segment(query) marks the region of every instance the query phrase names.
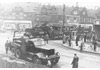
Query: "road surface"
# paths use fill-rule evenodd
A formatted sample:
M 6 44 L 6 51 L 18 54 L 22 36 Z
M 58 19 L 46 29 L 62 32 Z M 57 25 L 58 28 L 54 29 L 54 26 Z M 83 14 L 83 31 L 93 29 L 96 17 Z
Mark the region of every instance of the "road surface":
M 81 53 L 77 51 L 70 49 L 67 48 L 63 46 L 58 42 L 58 43 L 54 41 L 49 41 L 49 44 L 44 47 L 48 47 L 55 48 L 57 52 L 58 51 L 60 54 L 60 59 L 57 65 L 53 66 L 53 68 L 71 68 L 72 67 L 71 63 L 73 58 L 73 54 L 76 53 L 78 55 L 79 59 L 79 68 L 100 68 L 100 55 L 89 54 L 85 53 Z M 2 33 L 0 36 L 0 54 L 5 54 L 5 51 L 4 44 L 7 38 L 7 34 L 4 36 Z M 22 64 L 26 63 L 22 60 L 23 61 L 12 60 L 14 61 L 10 60 L 4 56 L 3 55 L 0 59 L 3 60 L 4 60 L 8 61 L 12 63 L 13 62 L 21 64 Z
M 85 53 L 81 53 L 77 51 L 70 49 L 67 48 L 58 43 L 54 42 L 56 41 L 51 41 L 48 43 L 52 46 L 53 45 L 54 46 L 56 50 L 60 52 L 60 56 L 61 56 L 59 63 L 54 67 L 67 68 L 71 68 L 72 67 L 71 63 L 73 58 L 73 54 L 76 53 L 78 55 L 79 59 L 79 68 L 100 68 L 100 55 L 91 54 L 87 53 L 89 54 Z

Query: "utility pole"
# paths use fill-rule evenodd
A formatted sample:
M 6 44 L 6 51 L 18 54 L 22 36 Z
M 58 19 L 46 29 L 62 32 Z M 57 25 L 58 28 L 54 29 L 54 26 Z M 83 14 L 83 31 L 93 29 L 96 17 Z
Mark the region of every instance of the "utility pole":
M 65 21 L 65 3 L 63 6 L 63 29 L 62 27 L 63 33 L 63 39 L 64 37 L 64 31 L 65 25 L 64 27 Z

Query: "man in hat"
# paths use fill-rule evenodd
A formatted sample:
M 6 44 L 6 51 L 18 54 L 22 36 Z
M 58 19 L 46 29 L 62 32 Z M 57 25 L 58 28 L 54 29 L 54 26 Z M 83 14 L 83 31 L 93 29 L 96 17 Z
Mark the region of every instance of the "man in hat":
M 74 54 L 73 60 L 71 64 L 72 64 L 72 68 L 78 68 L 78 64 L 79 58 L 77 55 L 78 54 Z

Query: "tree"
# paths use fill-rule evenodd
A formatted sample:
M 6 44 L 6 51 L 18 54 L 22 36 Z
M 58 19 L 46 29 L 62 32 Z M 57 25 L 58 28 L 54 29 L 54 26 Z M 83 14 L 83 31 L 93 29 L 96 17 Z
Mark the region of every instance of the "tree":
M 23 12 L 23 8 L 20 6 L 15 6 L 12 10 L 12 12 L 14 12 L 18 14 L 21 12 Z
M 15 6 L 12 10 L 12 14 L 15 18 L 19 19 L 23 19 L 24 17 L 23 8 L 20 6 Z

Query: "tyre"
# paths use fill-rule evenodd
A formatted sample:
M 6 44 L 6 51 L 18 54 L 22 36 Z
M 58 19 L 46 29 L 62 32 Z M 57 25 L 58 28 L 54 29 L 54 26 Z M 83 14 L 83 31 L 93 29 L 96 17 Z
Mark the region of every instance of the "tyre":
M 63 44 L 65 44 L 65 41 L 63 41 Z
M 58 58 L 57 60 L 55 60 L 54 64 L 57 64 L 59 60 Z
M 36 64 L 41 64 L 41 59 L 36 55 L 35 54 L 32 58 L 32 61 Z
M 51 66 L 56 65 L 58 63 L 59 59 L 51 59 Z
M 22 54 L 20 49 L 18 49 L 20 48 L 16 49 L 15 54 L 16 58 L 21 58 L 22 57 L 21 53 Z
M 14 56 L 15 56 L 15 48 L 12 48 L 11 51 Z

